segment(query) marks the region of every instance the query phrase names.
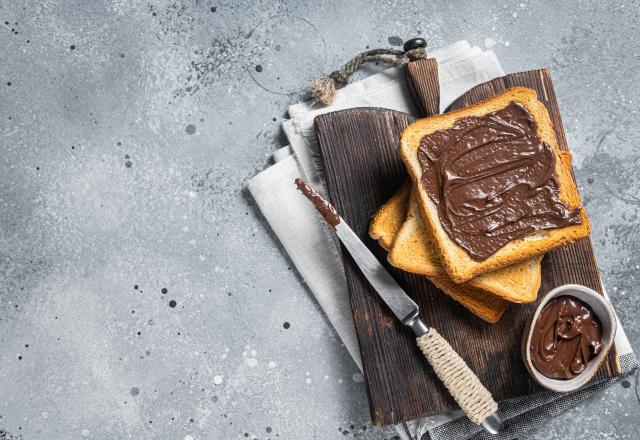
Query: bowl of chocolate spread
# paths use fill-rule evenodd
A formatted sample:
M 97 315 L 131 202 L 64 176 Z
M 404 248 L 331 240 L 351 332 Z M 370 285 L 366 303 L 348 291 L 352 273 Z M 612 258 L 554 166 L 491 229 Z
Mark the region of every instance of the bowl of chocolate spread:
M 601 294 L 581 285 L 568 284 L 555 288 L 542 298 L 524 332 L 522 348 L 525 365 L 535 381 L 542 386 L 555 392 L 568 392 L 578 389 L 592 378 L 605 358 L 614 341 L 617 324 L 616 316 L 610 303 Z

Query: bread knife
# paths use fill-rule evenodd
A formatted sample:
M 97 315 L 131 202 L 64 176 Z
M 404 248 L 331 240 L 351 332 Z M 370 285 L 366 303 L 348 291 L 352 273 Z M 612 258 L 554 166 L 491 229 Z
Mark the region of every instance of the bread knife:
M 419 306 L 410 298 L 353 231 L 339 215 L 332 205 L 302 179 L 298 178 L 294 180 L 298 188 L 313 204 L 325 220 L 333 229 L 364 275 L 376 292 L 402 324 L 412 329 L 416 337 L 417 344 L 437 375 L 468 418 L 493 435 L 501 430 L 502 422 L 497 413 L 498 406 L 488 390 L 484 387 L 478 378 L 444 338 L 434 329 L 428 326 L 419 316 Z

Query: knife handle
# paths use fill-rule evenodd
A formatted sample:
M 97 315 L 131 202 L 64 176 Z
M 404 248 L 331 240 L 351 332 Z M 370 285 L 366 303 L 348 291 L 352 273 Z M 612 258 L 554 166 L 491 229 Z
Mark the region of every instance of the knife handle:
M 483 421 L 496 413 L 498 406 L 491 394 L 482 384 L 478 378 L 451 346 L 435 329 L 430 328 L 425 334 L 417 338 L 417 344 L 437 375 L 466 415 L 474 423 L 484 425 Z

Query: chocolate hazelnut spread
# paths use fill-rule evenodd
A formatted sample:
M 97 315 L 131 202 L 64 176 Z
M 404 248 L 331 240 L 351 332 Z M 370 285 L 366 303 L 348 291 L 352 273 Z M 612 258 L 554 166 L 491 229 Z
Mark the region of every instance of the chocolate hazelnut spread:
M 534 119 L 525 107 L 518 103 L 512 102 L 500 110 L 481 116 L 469 116 L 458 119 L 452 127 L 426 135 L 421 140 L 417 155 L 422 168 L 421 183 L 431 199 L 437 206 L 440 221 L 446 233 L 476 261 L 485 260 L 509 242 L 539 230 L 563 227 L 581 223 L 580 208 L 572 210 L 559 198 L 559 187 L 555 174 L 555 156 L 551 147 L 540 139 Z
M 534 325 L 529 348 L 533 366 L 544 376 L 554 379 L 572 379 L 581 373 L 587 366 L 589 361 L 595 357 L 602 349 L 601 338 L 602 328 L 600 322 L 587 305 L 574 297 L 568 296 L 562 296 L 552 300 L 545 306 Z
M 313 204 L 316 209 L 317 209 L 327 222 L 330 225 L 335 229 L 340 222 L 340 218 L 335 208 L 314 189 L 303 180 L 297 177 L 295 180 L 297 187 Z

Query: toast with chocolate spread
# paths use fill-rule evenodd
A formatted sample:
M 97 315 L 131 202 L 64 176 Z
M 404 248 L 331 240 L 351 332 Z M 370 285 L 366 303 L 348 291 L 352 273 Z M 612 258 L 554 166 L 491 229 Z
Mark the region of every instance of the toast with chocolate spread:
M 394 266 L 409 272 L 422 275 L 450 279 L 441 262 L 435 250 L 432 237 L 422 219 L 416 198 L 412 193 L 409 203 L 407 218 L 397 233 L 387 260 Z M 526 260 L 494 271 L 479 275 L 459 285 L 461 287 L 471 287 L 480 289 L 514 303 L 528 303 L 536 300 L 541 281 L 541 261 L 543 256 L 539 255 Z
M 501 318 L 509 303 L 503 299 L 483 289 L 464 284 L 460 285 L 454 283 L 441 268 L 439 272 L 433 271 L 436 276 L 426 276 L 430 281 L 453 299 L 487 322 L 494 323 Z M 377 240 L 380 245 L 387 250 L 392 249 L 398 233 L 407 218 L 411 188 L 408 181 L 394 196 L 378 209 L 371 222 L 369 232 L 371 237 Z
M 462 283 L 478 275 L 499 269 L 541 254 L 590 235 L 590 223 L 582 204 L 570 170 L 563 166 L 556 138 L 548 112 L 532 89 L 515 86 L 484 102 L 445 114 L 418 120 L 402 132 L 400 152 L 417 191 L 417 198 L 424 223 L 433 239 L 436 251 L 446 271 L 454 282 Z

